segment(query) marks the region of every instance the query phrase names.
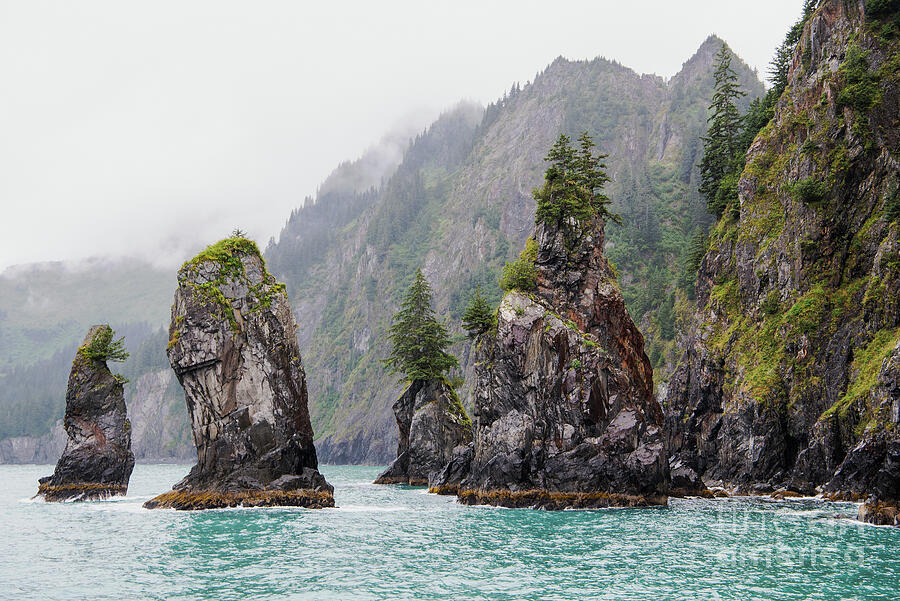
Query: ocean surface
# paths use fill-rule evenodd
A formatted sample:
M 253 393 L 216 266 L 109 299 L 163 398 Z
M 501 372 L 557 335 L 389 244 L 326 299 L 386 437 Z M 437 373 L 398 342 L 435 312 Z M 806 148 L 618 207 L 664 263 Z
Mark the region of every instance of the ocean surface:
M 321 470 L 334 487 L 338 508 L 323 510 L 284 508 L 215 510 L 200 512 L 142 509 L 141 502 L 168 489 L 190 469 L 187 465 L 137 465 L 127 497 L 101 502 L 52 504 L 32 501 L 38 477 L 52 473 L 52 466 L 0 466 L 0 599 L 106 599 L 225 600 L 238 599 L 369 600 L 384 599 L 525 600 L 670 600 L 900 599 L 900 529 L 862 525 L 847 518 L 857 512 L 854 504 L 736 498 L 721 500 L 672 500 L 668 508 L 554 512 L 459 506 L 452 498 L 429 495 L 421 488 L 371 485 L 379 467 L 325 466 Z

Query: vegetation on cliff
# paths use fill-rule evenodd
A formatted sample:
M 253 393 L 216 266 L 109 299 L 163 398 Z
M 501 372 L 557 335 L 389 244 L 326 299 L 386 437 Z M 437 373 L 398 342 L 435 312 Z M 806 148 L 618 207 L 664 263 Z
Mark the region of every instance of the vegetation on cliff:
M 130 356 L 124 345 L 124 336 L 114 340 L 115 331 L 108 325 L 104 325 L 97 330 L 89 343 L 78 348 L 78 354 L 92 360 L 104 362 L 110 361 L 115 362 L 123 362 Z
M 896 132 L 897 99 L 900 94 L 900 44 L 884 23 L 893 21 L 894 13 L 875 19 L 852 4 L 829 0 L 807 3 L 803 15 L 784 42 L 792 50 L 790 61 L 779 53 L 773 71 L 781 96 L 775 99 L 773 117 L 758 130 L 736 183 L 740 201 L 734 213 L 726 211 L 711 232 L 699 268 L 696 310 L 685 329 L 687 351 L 674 374 L 667 398 L 675 441 L 697 455 L 714 477 L 748 482 L 775 481 L 803 488 L 824 484 L 863 435 L 891 427 L 871 405 L 870 392 L 883 362 L 895 346 L 900 318 L 896 299 L 900 288 L 900 242 L 891 210 L 900 145 Z M 752 461 L 740 450 L 748 434 L 754 435 L 755 455 Z
M 525 247 L 517 259 L 504 265 L 499 280 L 500 288 L 505 291 L 516 290 L 527 292 L 535 289 L 537 272 L 535 266 L 535 261 L 537 257 L 537 245 L 534 238 L 530 237 L 526 240 Z
M 250 308 L 250 312 L 257 312 L 270 307 L 274 295 L 284 293 L 286 288 L 283 283 L 276 282 L 266 269 L 264 260 L 256 242 L 245 237 L 243 231 L 235 230 L 230 237 L 209 246 L 193 258 L 184 263 L 179 273 L 179 283 L 187 283 L 194 289 L 209 303 L 217 306 L 221 316 L 227 317 L 233 332 L 238 332 L 240 328 L 231 303 L 220 287 L 236 279 L 248 282 L 244 258 L 248 256 L 258 258 L 262 265 L 263 275 L 261 283 L 249 285 L 253 301 Z M 199 283 L 193 281 L 193 276 L 203 265 L 215 265 L 215 276 L 212 280 Z M 175 323 L 171 329 L 170 345 L 178 341 L 179 332 Z

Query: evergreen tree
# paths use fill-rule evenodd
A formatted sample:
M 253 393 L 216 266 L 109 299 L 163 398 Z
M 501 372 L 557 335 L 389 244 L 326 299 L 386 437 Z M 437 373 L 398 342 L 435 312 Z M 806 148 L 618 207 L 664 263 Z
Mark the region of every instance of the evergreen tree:
M 719 190 L 723 183 L 731 184 L 731 180 L 725 181 L 728 174 L 742 167 L 741 147 L 742 119 L 735 101 L 746 94 L 739 86 L 735 72 L 730 68 L 731 54 L 724 43 L 716 56 L 715 83 L 715 90 L 710 108 L 709 124 L 706 137 L 701 138 L 704 142 L 704 155 L 700 165 L 701 182 L 700 191 L 706 199 L 710 212 L 721 218 L 728 200 L 733 196 L 731 190 Z
M 561 134 L 548 153 L 544 160 L 551 163 L 545 173 L 545 181 L 543 186 L 534 190 L 533 195 L 537 202 L 536 223 L 548 222 L 557 225 L 562 225 L 572 218 L 579 222 L 585 222 L 598 215 L 604 219 L 619 222 L 619 217 L 608 210 L 610 200 L 602 191 L 603 186 L 610 180 L 605 171 L 606 167 L 602 160 L 609 155 L 601 154 L 594 154 L 595 145 L 590 135 L 586 131 L 578 138 L 579 148 L 573 147 L 568 136 Z
M 464 329 L 467 331 L 470 338 L 474 338 L 490 329 L 493 324 L 493 313 L 489 304 L 482 295 L 480 286 L 478 286 L 473 297 L 471 302 L 465 310 L 462 319 Z
M 129 356 L 124 345 L 124 337 L 114 340 L 114 330 L 106 324 L 98 330 L 92 338 L 91 342 L 79 349 L 79 352 L 89 359 L 100 361 L 124 362 Z
M 772 88 L 776 101 L 786 87 L 788 80 L 788 72 L 791 65 L 794 50 L 801 38 L 804 27 L 818 4 L 818 0 L 805 0 L 802 13 L 800 19 L 794 23 L 777 49 L 774 57 L 769 66 L 769 72 Z
M 438 321 L 432 308 L 432 289 L 422 273 L 421 269 L 417 269 L 415 279 L 406 294 L 401 304 L 401 309 L 394 315 L 389 332 L 389 338 L 392 344 L 392 350 L 389 357 L 383 362 L 391 373 L 403 373 L 408 380 L 438 378 L 451 368 L 458 365 L 458 359 L 445 351 L 450 345 L 449 335 L 444 325 Z

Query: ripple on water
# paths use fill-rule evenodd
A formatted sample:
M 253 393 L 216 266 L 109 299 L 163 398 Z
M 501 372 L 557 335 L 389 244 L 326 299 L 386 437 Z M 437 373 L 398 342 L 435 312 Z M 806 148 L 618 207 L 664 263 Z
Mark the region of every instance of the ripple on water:
M 773 502 L 756 498 L 674 499 L 668 508 L 553 512 L 461 506 L 448 497 L 423 494 L 424 488 L 371 485 L 381 468 L 323 466 L 322 471 L 335 487 L 336 509 L 318 510 L 295 508 L 226 509 L 202 512 L 142 509 L 142 503 L 182 478 L 188 466 L 136 466 L 128 497 L 88 503 L 50 504 L 31 499 L 38 477 L 47 473 L 47 466 L 0 466 L 5 487 L 0 492 L 0 515 L 6 545 L 0 556 L 0 599 L 86 598 L 213 599 L 624 599 L 897 599 L 900 576 L 900 529 L 870 527 L 842 517 L 855 514 L 856 505 L 803 499 Z

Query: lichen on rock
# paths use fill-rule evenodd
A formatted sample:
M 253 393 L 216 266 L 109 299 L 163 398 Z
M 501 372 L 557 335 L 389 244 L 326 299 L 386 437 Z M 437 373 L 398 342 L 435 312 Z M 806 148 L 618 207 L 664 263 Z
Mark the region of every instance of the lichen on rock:
M 536 292 L 509 291 L 499 306 L 496 331 L 482 335 L 478 342 L 475 390 L 474 441 L 469 452 L 460 452 L 430 484 L 436 492 L 457 490 L 462 503 L 557 509 L 584 507 L 666 505 L 669 474 L 660 408 L 653 396 L 651 367 L 643 349 L 643 338 L 629 316 L 611 268 L 602 254 L 604 222 L 598 218 L 588 222 L 536 227 Z
M 134 465 L 134 456 L 131 450 L 130 424 L 127 418 L 122 379 L 111 373 L 103 356 L 93 352 L 96 341 L 102 338 L 111 339 L 112 331 L 108 325 L 96 325 L 91 327 L 75 356 L 67 385 L 64 427 L 67 437 L 65 448 L 57 463 L 53 475 L 40 479 L 38 495 L 48 501 L 93 500 L 125 494 Z
M 376 479 L 375 484 L 407 484 L 416 486 L 429 484 L 429 476 L 441 470 L 451 459 L 456 449 L 472 441 L 472 424 L 454 390 L 444 378 L 426 380 L 413 380 L 395 403 L 393 407 L 399 431 L 399 440 L 397 457 L 385 471 Z
M 297 326 L 282 284 L 277 283 L 267 270 L 255 242 L 236 236 L 211 246 L 180 269 L 172 312 L 168 358 L 184 390 L 199 462 L 174 489 L 145 503 L 148 508 L 202 509 L 228 506 L 293 505 L 308 507 L 333 506 L 333 489 L 319 472 L 308 408 L 306 381 L 295 332 Z

